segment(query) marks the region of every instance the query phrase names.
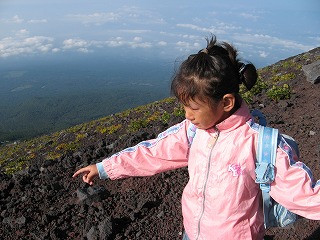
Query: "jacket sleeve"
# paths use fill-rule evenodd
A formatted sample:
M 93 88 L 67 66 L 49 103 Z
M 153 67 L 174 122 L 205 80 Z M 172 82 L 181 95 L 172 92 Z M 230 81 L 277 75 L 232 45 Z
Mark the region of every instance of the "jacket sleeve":
M 270 195 L 272 198 L 291 211 L 305 218 L 316 220 L 320 220 L 320 181 L 314 179 L 310 170 L 304 163 L 297 161 L 297 156 L 286 142 L 282 139 L 277 150 L 276 171 L 275 181 L 271 185 Z
M 188 161 L 187 158 L 189 146 L 188 147 L 187 130 L 189 123 L 188 119 L 184 121 L 171 127 L 158 135 L 156 139 L 141 142 L 133 147 L 127 148 L 118 153 L 117 153 L 97 164 L 100 178 L 105 179 L 105 178 L 116 179 L 132 176 L 150 176 L 164 171 L 183 167 L 187 166 Z

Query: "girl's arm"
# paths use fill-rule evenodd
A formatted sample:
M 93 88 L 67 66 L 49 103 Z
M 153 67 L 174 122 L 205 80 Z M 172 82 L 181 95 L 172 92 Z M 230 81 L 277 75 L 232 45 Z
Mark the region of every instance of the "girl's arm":
M 315 181 L 309 168 L 304 163 L 297 161 L 297 157 L 286 143 L 282 140 L 277 150 L 276 169 L 275 181 L 271 185 L 270 195 L 272 198 L 291 211 L 306 218 L 316 220 L 320 220 L 320 181 Z
M 105 159 L 96 165 L 99 173 L 100 178 L 105 179 L 105 178 L 116 179 L 132 176 L 149 176 L 161 172 L 182 167 L 187 166 L 188 145 L 187 134 L 187 129 L 190 122 L 186 120 L 171 127 L 165 131 L 159 134 L 158 138 L 142 142 L 133 147 L 127 148 L 120 152 L 113 155 L 109 158 Z

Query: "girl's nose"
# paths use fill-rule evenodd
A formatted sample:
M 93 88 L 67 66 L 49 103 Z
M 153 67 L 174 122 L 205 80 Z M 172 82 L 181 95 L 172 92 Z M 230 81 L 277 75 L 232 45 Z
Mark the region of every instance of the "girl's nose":
M 185 118 L 191 121 L 194 120 L 194 117 L 191 111 L 185 108 Z

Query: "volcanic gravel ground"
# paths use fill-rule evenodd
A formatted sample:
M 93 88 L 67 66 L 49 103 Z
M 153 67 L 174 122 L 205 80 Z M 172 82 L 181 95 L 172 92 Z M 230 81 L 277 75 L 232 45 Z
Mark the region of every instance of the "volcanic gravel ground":
M 65 155 L 59 159 L 50 161 L 39 158 L 32 160 L 28 169 L 9 176 L 0 171 L 0 239 L 6 240 L 19 239 L 169 239 L 181 239 L 183 231 L 180 200 L 182 191 L 188 180 L 188 173 L 186 168 L 175 170 L 144 178 L 137 177 L 114 181 L 96 180 L 94 186 L 90 186 L 82 182 L 80 177 L 75 179 L 71 178 L 76 169 L 99 161 L 112 154 L 146 139 L 153 138 L 168 126 L 150 126 L 124 139 L 118 136 L 111 139 L 106 135 L 102 138 L 92 138 L 78 151 Z M 263 111 L 267 117 L 269 125 L 277 128 L 295 138 L 299 144 L 302 160 L 311 168 L 315 178 L 320 179 L 320 145 L 319 141 L 320 129 L 319 102 L 320 84 L 313 84 L 307 81 L 303 71 L 290 68 L 286 70 L 295 73 L 296 77 L 288 82 L 293 92 L 291 99 L 276 102 L 266 99 L 265 94 L 259 94 L 254 100 L 253 108 L 257 108 Z M 302 219 L 288 228 L 280 228 L 268 229 L 267 234 L 269 239 L 279 240 L 290 239 L 320 239 L 320 221 Z M 320 49 L 318 48 L 306 54 L 292 57 L 291 61 L 304 65 L 311 63 L 319 58 Z M 261 77 L 267 79 L 275 69 L 281 73 L 281 61 L 267 68 Z M 127 123 L 127 119 L 117 119 L 124 127 Z M 182 120 L 177 118 L 170 121 L 170 125 Z

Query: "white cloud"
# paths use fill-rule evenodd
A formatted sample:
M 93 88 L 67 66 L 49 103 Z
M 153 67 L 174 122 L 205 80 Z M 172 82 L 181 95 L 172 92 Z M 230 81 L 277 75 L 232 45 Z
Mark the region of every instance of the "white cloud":
M 142 40 L 142 38 L 140 37 L 134 37 L 133 41 L 137 42 L 141 42 Z
M 142 34 L 147 33 L 152 31 L 145 29 L 122 29 L 117 32 L 120 32 L 126 33 L 137 34 Z
M 17 31 L 16 30 L 15 36 L 19 38 L 21 38 L 29 36 L 29 31 L 26 29 L 21 29 Z
M 41 23 L 47 23 L 47 19 L 31 19 L 33 20 L 29 20 L 28 23 L 34 24 Z
M 270 54 L 264 51 L 259 51 L 259 56 L 263 58 L 265 58 Z
M 143 42 L 141 37 L 134 37 L 132 41 L 129 41 L 125 40 L 121 37 L 116 37 L 112 39 L 105 41 L 87 41 L 82 39 L 76 38 L 78 39 L 68 39 L 63 41 L 63 49 L 65 50 L 69 50 L 73 49 L 77 51 L 85 53 L 88 52 L 93 52 L 95 48 L 112 47 L 112 48 L 117 47 L 126 46 L 132 48 L 150 48 L 152 47 L 152 43 L 148 42 Z
M 24 22 L 24 19 L 21 18 L 17 15 L 13 16 L 9 21 L 8 19 L 8 22 L 19 23 L 17 24 Z
M 239 35 L 234 35 L 234 39 L 244 42 L 248 43 L 252 43 L 256 45 L 267 45 L 272 47 L 273 46 L 279 46 L 283 48 L 289 49 L 293 49 L 297 50 L 298 49 L 302 51 L 308 51 L 313 48 L 314 48 L 314 46 L 306 45 L 299 43 L 296 42 L 291 40 L 281 39 L 277 37 L 273 37 L 268 35 L 258 34 L 237 34 Z
M 63 41 L 63 49 L 67 50 L 69 49 L 73 49 L 79 52 L 85 53 L 92 52 L 92 50 L 88 49 L 93 45 L 97 45 L 100 43 L 96 41 L 94 42 L 92 42 L 77 38 L 78 39 L 68 39 Z
M 259 19 L 259 16 L 248 13 L 241 13 L 240 16 L 246 19 L 253 20 L 255 21 Z
M 28 54 L 43 53 L 51 51 L 53 47 L 53 38 L 49 37 L 41 36 L 24 37 L 28 32 L 25 30 L 20 30 L 17 34 L 18 37 L 7 37 L 0 40 L 0 57 L 5 57 L 14 56 L 22 54 Z
M 204 40 L 203 36 L 196 35 L 184 34 L 182 35 L 177 36 L 180 38 L 186 38 L 193 41 L 202 40 Z
M 127 41 L 125 40 L 121 37 L 117 37 L 112 40 L 109 40 L 105 42 L 108 47 L 116 47 L 127 46 L 131 48 L 150 48 L 152 47 L 152 43 L 148 42 L 143 42 L 141 37 L 135 37 L 134 36 L 133 41 Z
M 167 46 L 167 42 L 163 41 L 159 41 L 158 44 L 160 46 Z
M 135 42 L 128 42 L 128 45 L 132 48 L 150 48 L 152 47 L 152 43 L 148 42 L 137 43 Z
M 58 48 L 53 48 L 52 51 L 54 53 L 55 53 L 62 51 Z
M 88 47 L 90 45 L 87 41 L 80 39 L 68 39 L 63 41 L 64 47 L 62 47 L 66 49 L 75 48 Z
M 190 45 L 190 43 L 181 41 L 178 41 L 176 44 L 177 46 L 182 47 L 189 47 Z
M 125 45 L 125 41 L 123 41 L 121 37 L 119 37 L 115 38 L 116 39 L 106 41 L 107 46 L 112 47 L 117 47 Z
M 222 22 L 216 22 L 215 26 L 206 27 L 202 27 L 192 24 L 186 23 L 188 24 L 179 24 L 175 25 L 178 27 L 187 28 L 197 31 L 204 32 L 208 34 L 210 33 L 219 34 L 226 34 L 228 30 L 229 31 L 238 29 L 242 29 L 239 27 L 237 27 L 231 24 L 229 24 Z
M 82 14 L 68 15 L 69 18 L 75 21 L 78 21 L 85 25 L 98 25 L 96 26 L 102 25 L 109 22 L 114 22 L 118 21 L 119 17 L 119 14 L 111 12 L 104 13 L 102 12 L 103 13 L 84 14 Z
M 194 46 L 196 45 L 188 42 L 182 41 L 178 41 L 176 44 L 176 49 L 181 52 L 191 52 L 189 51 L 194 50 L 198 47 Z
M 51 51 L 52 47 L 52 44 L 48 44 L 40 46 L 38 48 L 39 52 L 40 51 L 44 53 L 44 52 L 48 52 Z
M 243 28 L 239 27 L 238 27 L 232 24 L 227 23 L 223 22 L 217 22 L 216 25 L 218 25 L 214 28 L 213 29 L 220 31 L 222 33 L 226 33 L 226 30 L 230 31 L 231 30 L 239 30 Z
M 110 41 L 105 42 L 107 43 L 107 46 L 112 47 L 117 47 L 122 46 L 125 44 L 123 43 L 125 42 L 112 40 Z
M 9 24 L 12 23 L 16 24 L 20 24 L 24 22 L 24 19 L 20 18 L 18 15 L 14 15 L 13 17 L 6 19 L 1 19 L 1 20 L 0 22 L 3 23 Z
M 85 53 L 87 53 L 91 51 L 89 49 L 84 47 L 85 48 L 79 48 L 77 51 Z
M 194 48 L 199 49 L 201 47 L 199 43 L 197 43 L 197 42 L 193 44 Z
M 180 27 L 187 28 L 194 30 L 205 32 L 210 32 L 210 29 L 209 28 L 201 27 L 198 26 L 193 24 L 177 24 L 176 26 Z

